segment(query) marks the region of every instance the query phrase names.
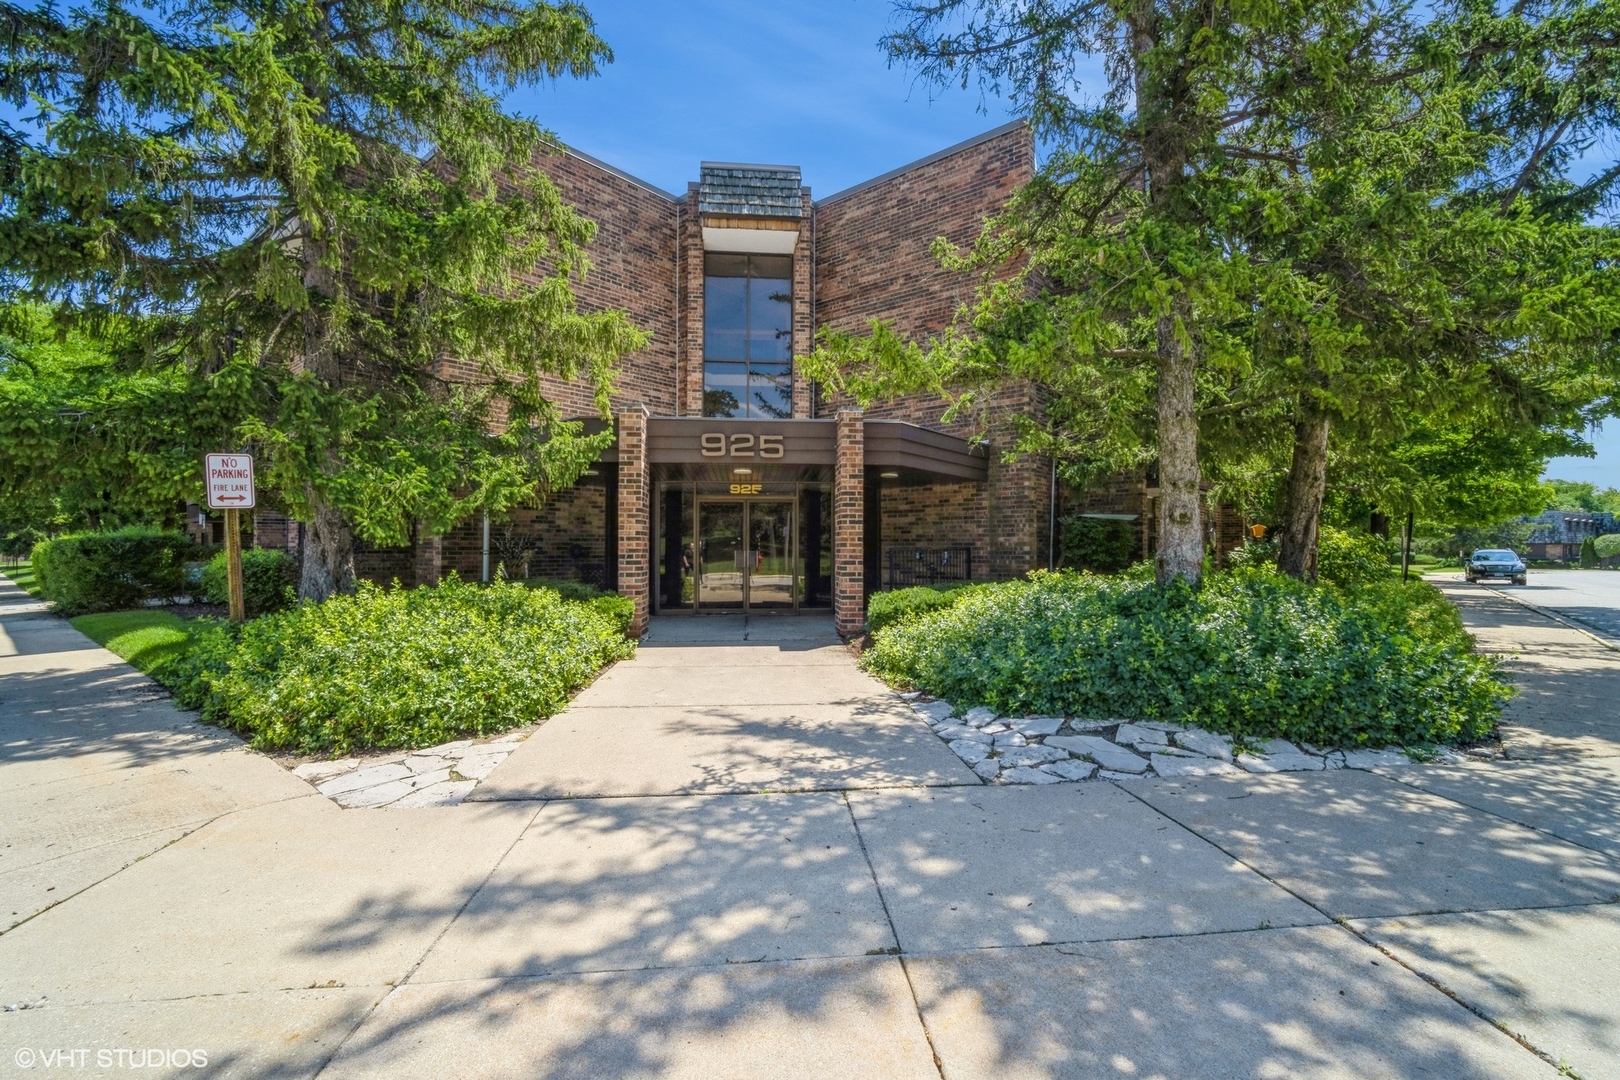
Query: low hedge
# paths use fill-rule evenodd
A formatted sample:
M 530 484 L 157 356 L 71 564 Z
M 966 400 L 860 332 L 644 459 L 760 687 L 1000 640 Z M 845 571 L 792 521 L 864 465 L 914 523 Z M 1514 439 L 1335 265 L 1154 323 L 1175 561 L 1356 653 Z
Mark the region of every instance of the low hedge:
M 934 586 L 918 586 L 873 593 L 869 598 L 866 617 L 868 630 L 873 633 L 925 612 L 947 608 L 955 604 L 965 593 L 969 586 L 965 583 Z
M 108 532 L 71 534 L 35 544 L 31 556 L 35 577 L 47 599 L 53 602 L 59 612 L 70 615 L 134 608 L 147 599 L 174 597 L 186 591 L 185 563 L 193 554 L 193 543 L 184 533 L 139 527 L 130 527 Z
M 1424 745 L 1476 740 L 1491 732 L 1508 691 L 1491 658 L 1476 655 L 1454 609 L 1431 585 L 1386 580 L 1351 589 L 1308 585 L 1263 569 L 1212 573 L 1197 590 L 1180 582 L 1165 587 L 1139 576 L 1124 578 L 1038 573 L 1023 581 L 977 587 L 949 608 L 922 614 L 879 631 L 862 664 L 891 682 L 920 689 L 963 706 L 986 705 L 1002 713 L 1143 718 L 1193 723 L 1238 737 L 1281 738 L 1330 746 Z
M 267 548 L 250 548 L 241 551 L 244 603 L 247 616 L 255 616 L 285 609 L 296 602 L 296 560 L 282 550 Z M 228 604 L 228 575 L 226 553 L 221 551 L 212 557 L 203 569 L 201 579 L 201 591 L 206 602 L 221 605 Z
M 614 621 L 621 633 L 627 632 L 634 617 L 634 603 L 632 599 L 582 583 L 558 579 L 524 579 L 521 584 L 532 589 L 547 589 L 557 592 L 563 599 L 585 603 Z
M 591 604 L 565 600 L 555 591 L 502 582 L 483 587 L 451 578 L 435 587 L 385 590 L 363 583 L 358 592 L 235 625 L 216 619 L 199 620 L 186 656 L 153 669 L 152 674 L 173 689 L 180 705 L 200 710 L 205 720 L 244 734 L 256 747 L 335 755 L 362 747 L 409 748 L 434 745 L 460 737 L 486 736 L 554 714 L 607 663 L 631 655 L 634 648 L 612 619 Z

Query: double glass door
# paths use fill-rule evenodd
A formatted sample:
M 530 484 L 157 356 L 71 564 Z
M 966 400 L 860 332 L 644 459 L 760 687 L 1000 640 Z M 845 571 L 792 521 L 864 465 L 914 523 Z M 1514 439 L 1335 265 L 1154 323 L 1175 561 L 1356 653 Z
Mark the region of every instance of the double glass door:
M 698 609 L 792 609 L 796 601 L 794 500 L 740 500 L 708 501 L 700 499 L 697 504 L 697 528 L 695 545 L 696 597 Z

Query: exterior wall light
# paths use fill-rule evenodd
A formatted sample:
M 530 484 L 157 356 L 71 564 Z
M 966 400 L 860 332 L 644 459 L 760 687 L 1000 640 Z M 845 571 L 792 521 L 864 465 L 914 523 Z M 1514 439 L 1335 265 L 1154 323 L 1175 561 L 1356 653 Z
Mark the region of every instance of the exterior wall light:
M 599 470 L 593 469 L 587 469 L 581 474 L 586 477 L 595 477 L 600 475 Z
M 891 472 L 881 472 L 879 475 L 881 479 L 896 479 L 899 477 L 899 473 L 890 471 Z
M 735 475 L 752 475 L 752 469 L 745 467 L 737 467 L 732 470 Z

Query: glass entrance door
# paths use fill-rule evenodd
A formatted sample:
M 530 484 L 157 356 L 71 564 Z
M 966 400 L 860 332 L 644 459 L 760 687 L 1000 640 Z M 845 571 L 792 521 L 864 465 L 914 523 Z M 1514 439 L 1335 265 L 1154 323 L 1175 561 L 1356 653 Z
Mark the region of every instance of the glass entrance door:
M 795 576 L 791 548 L 794 536 L 793 521 L 793 503 L 787 501 L 757 502 L 748 503 L 748 533 L 750 560 L 747 578 L 747 607 L 752 608 L 791 609 L 794 605 Z
M 699 608 L 720 609 L 739 609 L 744 606 L 745 596 L 744 570 L 747 560 L 747 549 L 744 538 L 745 504 L 738 502 L 699 502 L 698 507 L 698 526 L 696 544 L 696 600 Z
M 796 600 L 794 502 L 790 500 L 699 501 L 697 506 L 696 599 L 699 610 L 792 609 Z

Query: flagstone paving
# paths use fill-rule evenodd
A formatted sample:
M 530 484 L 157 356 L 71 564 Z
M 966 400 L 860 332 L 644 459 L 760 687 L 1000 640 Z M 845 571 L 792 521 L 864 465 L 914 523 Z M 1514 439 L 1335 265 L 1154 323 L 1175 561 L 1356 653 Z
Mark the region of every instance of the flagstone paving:
M 1507 760 L 1430 765 L 1396 754 L 1339 757 L 1307 746 L 1265 747 L 1268 773 L 1213 733 L 1109 718 L 1003 718 L 900 697 L 862 674 L 822 618 L 657 620 L 635 659 L 615 666 L 558 717 L 509 738 L 287 769 L 174 708 L 151 684 L 0 581 L 0 1076 L 63 1072 L 63 1051 L 90 1055 L 74 1075 L 127 1075 L 95 1065 L 97 1050 L 160 1050 L 170 1063 L 141 1074 L 273 1077 L 944 1077 L 1249 1076 L 1620 1077 L 1613 1019 L 1620 996 L 1620 803 L 1613 798 L 1620 717 L 1583 703 L 1620 700 L 1620 655 L 1585 652 L 1577 632 L 1468 594 L 1463 611 L 1484 642 L 1531 642 L 1533 662 L 1513 661 L 1528 691 L 1510 714 Z M 1574 714 L 1542 725 L 1568 690 Z M 176 1065 L 178 1051 L 206 1056 L 207 1068 Z

